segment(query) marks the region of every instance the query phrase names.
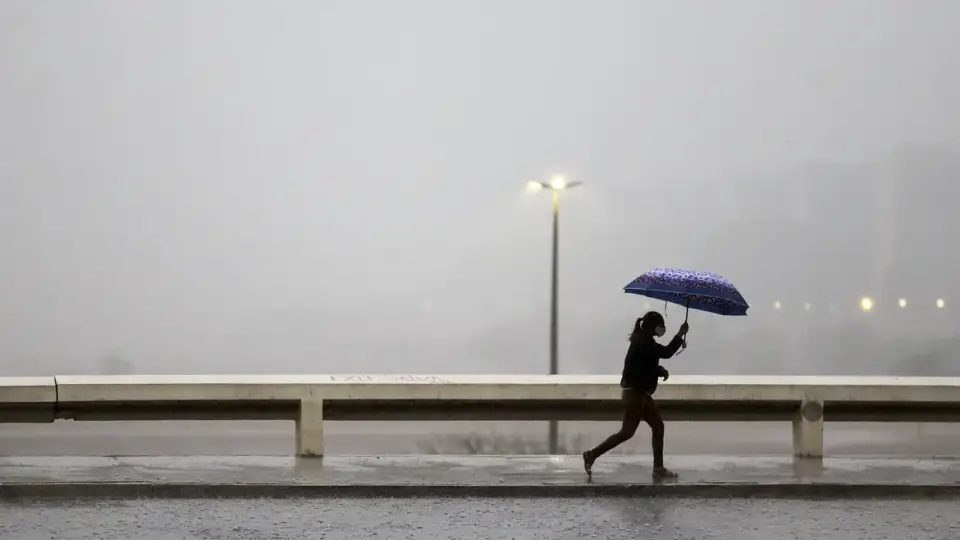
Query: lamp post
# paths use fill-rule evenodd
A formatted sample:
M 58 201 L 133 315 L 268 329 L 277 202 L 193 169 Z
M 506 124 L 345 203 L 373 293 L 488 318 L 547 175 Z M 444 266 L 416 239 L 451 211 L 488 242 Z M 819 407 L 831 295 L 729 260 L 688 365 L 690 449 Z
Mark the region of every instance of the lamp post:
M 561 192 L 582 184 L 582 182 L 568 182 L 561 176 L 554 176 L 548 183 L 533 181 L 528 183 L 528 190 L 535 192 L 550 190 L 552 194 L 552 250 L 551 283 L 550 330 L 550 375 L 558 375 L 558 250 L 559 220 L 559 198 Z M 549 451 L 551 455 L 558 453 L 558 425 L 556 420 L 550 420 L 549 425 Z

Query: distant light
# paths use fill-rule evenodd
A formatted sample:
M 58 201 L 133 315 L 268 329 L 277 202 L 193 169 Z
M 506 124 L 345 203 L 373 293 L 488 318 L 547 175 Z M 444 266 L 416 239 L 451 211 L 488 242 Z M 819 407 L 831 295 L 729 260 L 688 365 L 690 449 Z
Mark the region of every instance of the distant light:
M 900 308 L 906 308 L 907 306 L 907 301 L 905 298 L 901 298 L 898 300 L 898 304 Z
M 527 183 L 527 190 L 531 192 L 538 192 L 544 189 L 544 184 L 540 182 L 535 181 L 531 181 Z
M 774 309 L 777 310 L 781 309 L 782 307 L 782 305 L 780 301 L 775 301 L 773 305 Z
M 555 190 L 563 190 L 567 188 L 567 183 L 565 179 L 561 176 L 554 176 L 550 182 L 550 187 Z
M 860 302 L 860 307 L 862 311 L 867 312 L 871 311 L 874 306 L 874 301 L 868 297 L 863 297 Z
M 936 307 L 941 309 L 945 307 L 945 300 L 941 298 L 936 300 Z
M 812 306 L 811 305 L 809 302 L 803 304 L 803 307 L 805 311 L 810 311 Z

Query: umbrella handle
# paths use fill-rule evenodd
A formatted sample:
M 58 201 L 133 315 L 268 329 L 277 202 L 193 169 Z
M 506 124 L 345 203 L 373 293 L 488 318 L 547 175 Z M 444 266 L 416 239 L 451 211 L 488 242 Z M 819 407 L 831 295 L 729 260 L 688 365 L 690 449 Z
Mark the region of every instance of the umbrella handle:
M 685 321 L 683 322 L 687 323 L 688 321 L 689 315 L 689 311 L 690 299 L 688 296 L 686 303 Z M 683 339 L 682 347 L 687 349 L 687 345 L 686 334 Z

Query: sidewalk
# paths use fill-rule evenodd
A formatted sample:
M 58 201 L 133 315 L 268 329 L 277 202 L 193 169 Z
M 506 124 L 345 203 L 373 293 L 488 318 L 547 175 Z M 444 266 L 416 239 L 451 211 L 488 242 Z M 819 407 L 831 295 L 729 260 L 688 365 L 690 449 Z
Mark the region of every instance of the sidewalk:
M 85 498 L 328 497 L 404 497 L 493 496 L 504 497 L 615 496 L 744 497 L 785 498 L 960 498 L 960 459 L 925 460 L 865 458 L 825 458 L 822 463 L 769 457 L 672 456 L 668 465 L 680 474 L 679 480 L 657 485 L 651 480 L 649 457 L 609 457 L 595 463 L 592 483 L 587 483 L 580 456 L 384 456 L 329 457 L 323 460 L 249 456 L 180 456 L 168 457 L 0 457 L 0 500 Z

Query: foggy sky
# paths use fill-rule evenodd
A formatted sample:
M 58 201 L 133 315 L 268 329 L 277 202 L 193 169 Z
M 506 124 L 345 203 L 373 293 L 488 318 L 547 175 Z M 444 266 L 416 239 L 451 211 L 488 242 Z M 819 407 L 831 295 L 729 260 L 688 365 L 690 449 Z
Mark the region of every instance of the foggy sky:
M 691 265 L 714 229 L 736 217 L 741 197 L 769 199 L 772 213 L 805 211 L 788 206 L 791 173 L 818 162 L 877 163 L 901 147 L 924 146 L 959 149 L 958 3 L 950 0 L 776 1 L 387 1 L 73 1 L 2 0 L 0 9 L 0 374 L 84 372 L 109 354 L 119 354 L 145 372 L 540 372 L 546 369 L 550 254 L 550 196 L 524 193 L 524 183 L 561 173 L 586 185 L 563 195 L 561 214 L 561 361 L 564 372 L 618 371 L 632 319 L 643 310 L 643 299 L 623 295 L 621 287 L 649 267 Z M 693 318 L 721 335 L 764 324 L 761 311 L 752 319 Z M 725 267 L 708 267 L 731 278 L 751 301 L 751 286 Z M 764 179 L 745 192 L 730 187 L 744 176 Z M 777 253 L 745 253 L 757 266 Z M 676 307 L 667 320 L 674 327 L 681 312 Z

